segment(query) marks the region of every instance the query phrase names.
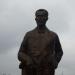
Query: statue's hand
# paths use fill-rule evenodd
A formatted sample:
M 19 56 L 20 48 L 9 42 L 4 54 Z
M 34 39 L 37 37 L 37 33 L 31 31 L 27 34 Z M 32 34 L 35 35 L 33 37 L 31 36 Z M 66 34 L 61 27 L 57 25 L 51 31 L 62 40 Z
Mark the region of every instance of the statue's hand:
M 52 64 L 52 65 L 55 70 L 58 66 L 58 63 L 55 57 L 55 55 L 51 55 L 53 56 L 49 56 L 48 59 L 49 59 L 48 62 Z
M 24 65 L 28 65 L 32 64 L 32 60 L 30 56 L 24 53 L 21 53 L 21 51 L 18 55 L 18 56 L 20 60 Z

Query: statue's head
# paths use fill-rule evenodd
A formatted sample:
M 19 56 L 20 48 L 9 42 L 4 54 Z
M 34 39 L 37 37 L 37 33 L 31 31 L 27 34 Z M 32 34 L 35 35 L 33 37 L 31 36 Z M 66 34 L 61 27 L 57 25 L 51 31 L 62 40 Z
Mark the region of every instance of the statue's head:
M 48 19 L 48 11 L 44 9 L 40 9 L 36 11 L 35 15 L 35 19 L 37 23 L 37 25 L 41 26 L 46 24 L 46 22 Z

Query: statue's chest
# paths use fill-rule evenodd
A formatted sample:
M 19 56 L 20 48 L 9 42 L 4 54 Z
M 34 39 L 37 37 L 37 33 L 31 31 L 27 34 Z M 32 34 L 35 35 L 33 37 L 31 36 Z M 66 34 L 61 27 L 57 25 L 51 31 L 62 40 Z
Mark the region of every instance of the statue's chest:
M 35 48 L 39 49 L 37 48 L 41 49 L 44 48 L 49 45 L 52 39 L 52 37 L 48 34 L 37 34 L 30 36 L 28 40 L 28 43 L 29 47 Z

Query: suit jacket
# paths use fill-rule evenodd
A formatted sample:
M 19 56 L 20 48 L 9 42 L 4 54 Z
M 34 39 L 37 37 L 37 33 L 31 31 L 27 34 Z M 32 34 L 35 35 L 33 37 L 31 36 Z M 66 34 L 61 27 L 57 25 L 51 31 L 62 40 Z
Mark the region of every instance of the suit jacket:
M 29 61 L 29 62 L 31 65 L 33 61 L 35 64 L 40 64 L 41 62 L 44 63 L 49 62 L 47 63 L 52 63 L 53 65 L 57 63 L 57 65 L 60 61 L 63 54 L 63 53 L 60 42 L 58 36 L 55 32 L 51 31 L 47 28 L 45 28 L 42 32 L 38 30 L 37 26 L 36 28 L 26 33 L 26 35 L 25 35 L 19 50 L 18 54 L 18 58 L 21 62 L 20 66 L 22 66 L 26 65 L 25 61 Z

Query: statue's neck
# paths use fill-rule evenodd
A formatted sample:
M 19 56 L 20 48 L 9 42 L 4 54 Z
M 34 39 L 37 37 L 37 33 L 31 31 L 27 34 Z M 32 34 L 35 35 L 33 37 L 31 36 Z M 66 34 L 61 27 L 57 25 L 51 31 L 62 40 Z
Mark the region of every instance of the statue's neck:
M 37 26 L 38 31 L 40 32 L 44 32 L 46 28 L 46 26 L 44 25 L 42 26 Z

